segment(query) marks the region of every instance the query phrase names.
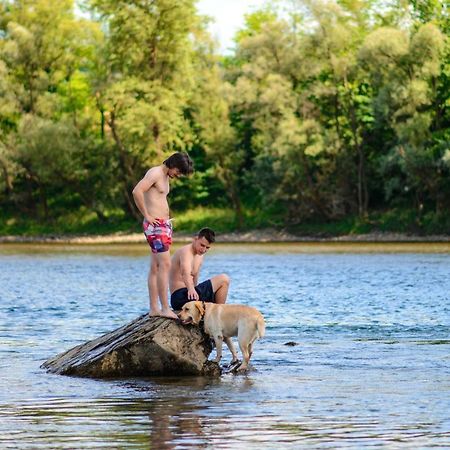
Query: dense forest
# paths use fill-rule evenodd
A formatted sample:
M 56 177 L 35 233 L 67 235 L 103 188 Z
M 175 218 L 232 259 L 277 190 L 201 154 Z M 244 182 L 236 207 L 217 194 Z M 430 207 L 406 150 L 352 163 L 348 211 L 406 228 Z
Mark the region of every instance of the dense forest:
M 450 233 L 450 10 L 447 0 L 313 0 L 275 1 L 245 17 L 245 26 L 235 35 L 235 46 L 229 54 L 221 55 L 207 28 L 209 18 L 199 15 L 194 0 L 87 0 L 74 4 L 74 0 L 0 0 L 0 233 L 133 229 L 141 219 L 130 194 L 135 184 L 152 165 L 158 165 L 174 151 L 187 151 L 195 162 L 195 175 L 174 183 L 169 202 L 182 230 L 197 226 L 196 218 L 224 230 L 271 226 L 321 230 L 339 231 L 343 223 L 355 229 L 392 229 L 404 231 Z

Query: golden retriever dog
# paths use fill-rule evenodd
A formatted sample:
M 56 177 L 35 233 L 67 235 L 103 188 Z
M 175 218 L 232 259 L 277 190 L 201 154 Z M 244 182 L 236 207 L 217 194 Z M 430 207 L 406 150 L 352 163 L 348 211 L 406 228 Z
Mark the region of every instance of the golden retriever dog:
M 231 337 L 236 336 L 238 337 L 239 346 L 243 357 L 243 363 L 239 366 L 238 371 L 246 370 L 253 351 L 253 345 L 256 339 L 264 337 L 265 331 L 265 322 L 263 316 L 256 308 L 237 304 L 217 304 L 208 302 L 196 301 L 190 301 L 184 305 L 178 315 L 181 321 L 184 325 L 192 323 L 198 326 L 203 318 L 205 332 L 214 339 L 216 347 L 216 359 L 213 361 L 219 363 L 222 357 L 222 343 L 224 340 L 232 354 L 232 358 L 231 365 L 238 362 L 237 354 L 232 341 Z

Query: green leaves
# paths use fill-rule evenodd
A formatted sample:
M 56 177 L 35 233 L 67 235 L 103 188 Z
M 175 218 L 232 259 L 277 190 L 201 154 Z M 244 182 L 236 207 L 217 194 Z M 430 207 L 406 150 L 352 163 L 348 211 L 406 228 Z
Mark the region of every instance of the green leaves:
M 61 185 L 68 179 L 70 179 L 74 171 L 73 159 L 72 157 L 78 147 L 77 140 L 77 130 L 70 124 L 61 122 L 57 124 L 45 119 L 38 118 L 31 115 L 24 115 L 19 124 L 19 132 L 20 140 L 17 144 L 17 150 L 15 154 L 16 160 L 33 176 L 38 177 L 40 181 L 48 184 Z
M 240 227 L 249 215 L 246 209 L 259 211 L 265 218 L 276 212 L 278 220 L 296 223 L 314 218 L 332 220 L 350 214 L 364 219 L 372 208 L 404 204 L 416 206 L 419 216 L 424 208 L 442 210 L 450 206 L 449 160 L 450 84 L 449 8 L 436 0 L 397 2 L 395 7 L 378 0 L 292 1 L 284 11 L 274 3 L 245 17 L 245 25 L 236 35 L 236 53 L 225 58 L 217 55 L 203 19 L 196 13 L 194 0 L 84 0 L 83 7 L 94 12 L 90 19 L 76 17 L 72 0 L 25 0 L 0 3 L 0 204 L 28 211 L 41 211 L 50 219 L 58 208 L 93 210 L 101 221 L 108 221 L 108 210 L 129 218 L 135 212 L 130 194 L 135 183 L 151 165 L 160 164 L 170 152 L 187 150 L 195 160 L 196 177 L 176 183 L 171 196 L 177 209 L 211 205 L 232 206 Z

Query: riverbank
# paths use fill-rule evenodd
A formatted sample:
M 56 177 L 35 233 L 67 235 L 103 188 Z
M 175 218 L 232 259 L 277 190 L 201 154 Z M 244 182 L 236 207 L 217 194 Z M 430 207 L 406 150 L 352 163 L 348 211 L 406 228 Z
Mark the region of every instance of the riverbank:
M 182 212 L 174 212 L 175 228 L 175 241 L 181 243 L 189 241 L 195 231 L 207 226 L 216 231 L 218 242 L 254 243 L 275 242 L 433 242 L 450 242 L 450 215 L 431 216 L 425 215 L 419 219 L 415 211 L 407 210 L 392 210 L 374 213 L 363 219 L 356 216 L 348 216 L 332 221 L 305 221 L 293 223 L 284 222 L 275 217 L 264 217 L 255 212 L 247 212 L 241 225 L 241 231 L 237 231 L 237 224 L 235 213 L 229 209 L 208 208 L 198 207 Z M 95 214 L 85 211 L 84 214 L 61 214 L 58 219 L 45 221 L 38 218 L 0 214 L 0 242 L 24 243 L 84 243 L 89 244 L 140 243 L 143 239 L 141 223 L 130 217 L 116 216 L 111 215 L 106 222 L 99 221 Z
M 282 230 L 267 229 L 263 230 L 255 230 L 242 232 L 222 233 L 217 235 L 217 243 L 254 243 L 277 242 L 394 242 L 450 242 L 450 235 L 429 235 L 425 236 L 402 233 L 382 232 L 375 232 L 363 234 L 352 234 L 336 236 L 312 235 L 309 236 L 293 234 Z M 83 244 L 124 244 L 144 242 L 144 238 L 142 233 L 113 233 L 106 235 L 54 235 L 32 236 L 0 236 L 0 243 L 34 243 Z M 174 238 L 174 242 L 182 243 L 191 241 L 192 235 L 184 233 L 178 233 Z

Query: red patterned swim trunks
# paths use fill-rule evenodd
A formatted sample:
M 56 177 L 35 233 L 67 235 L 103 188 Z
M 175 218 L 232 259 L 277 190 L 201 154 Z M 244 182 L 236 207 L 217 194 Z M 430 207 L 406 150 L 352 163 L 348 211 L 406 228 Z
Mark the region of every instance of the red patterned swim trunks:
M 170 246 L 172 243 L 172 236 L 173 230 L 171 220 L 157 219 L 159 221 L 159 225 L 155 226 L 150 223 L 146 220 L 144 220 L 143 225 L 143 229 L 148 243 L 151 249 L 152 253 L 160 253 L 169 251 Z

